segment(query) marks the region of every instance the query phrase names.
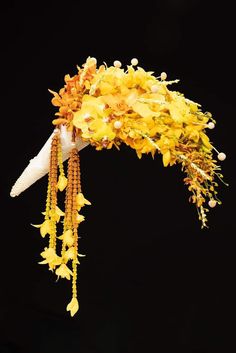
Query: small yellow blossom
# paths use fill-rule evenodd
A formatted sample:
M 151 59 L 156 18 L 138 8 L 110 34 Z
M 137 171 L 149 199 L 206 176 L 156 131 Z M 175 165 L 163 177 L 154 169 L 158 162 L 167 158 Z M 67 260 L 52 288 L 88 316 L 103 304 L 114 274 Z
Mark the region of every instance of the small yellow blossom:
M 49 210 L 49 216 L 52 218 L 50 219 L 55 218 L 53 219 L 57 221 L 55 222 L 59 222 L 60 221 L 60 217 L 63 217 L 64 216 L 64 212 L 57 206 L 56 205 L 55 212 L 53 210 Z M 42 212 L 43 215 L 46 215 L 46 212 Z
M 78 193 L 76 197 L 76 201 L 78 208 L 80 208 L 84 206 L 85 205 L 91 205 L 91 202 L 84 197 L 84 196 L 81 192 L 79 193 Z
M 79 304 L 77 298 L 73 297 L 69 304 L 68 304 L 66 309 L 68 310 L 66 311 L 70 311 L 71 316 L 73 317 L 75 314 L 79 309 Z
M 43 238 L 47 235 L 45 234 L 50 234 L 51 232 L 51 220 L 47 219 L 41 224 L 37 225 L 32 224 L 32 226 L 37 227 L 35 228 L 40 228 L 40 233 Z
M 48 264 L 53 267 L 53 266 L 60 265 L 62 260 L 61 257 L 60 257 L 56 254 L 55 249 L 51 248 L 45 248 L 43 252 L 42 251 L 40 255 L 46 260 L 44 260 L 38 263 L 41 264 Z
M 77 215 L 76 221 L 79 223 L 83 222 L 85 219 L 86 218 L 82 215 L 78 214 Z
M 60 267 L 57 268 L 55 272 L 56 274 L 57 275 L 62 278 L 66 278 L 66 279 L 70 280 L 70 276 L 74 275 L 73 274 L 73 272 L 66 266 L 68 265 L 62 264 L 61 263 Z
M 65 252 L 64 257 L 67 262 L 69 260 L 75 258 L 76 254 L 76 250 L 74 246 L 71 247 Z
M 66 188 L 67 184 L 67 179 L 64 175 L 60 175 L 58 180 L 58 184 L 57 185 L 59 190 L 62 191 Z
M 63 240 L 64 243 L 70 247 L 71 246 L 74 244 L 74 240 L 73 233 L 71 229 L 69 229 L 65 231 L 62 235 L 58 237 L 58 239 Z

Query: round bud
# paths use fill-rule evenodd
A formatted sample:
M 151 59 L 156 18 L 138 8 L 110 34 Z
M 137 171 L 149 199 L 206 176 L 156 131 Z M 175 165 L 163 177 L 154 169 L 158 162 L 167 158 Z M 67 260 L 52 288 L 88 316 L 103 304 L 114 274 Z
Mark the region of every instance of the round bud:
M 167 78 L 167 74 L 164 72 L 162 72 L 160 76 L 162 81 L 166 80 Z
M 134 58 L 131 60 L 131 64 L 134 66 L 138 65 L 138 59 L 137 58 Z
M 226 158 L 226 154 L 222 152 L 220 152 L 217 157 L 219 157 L 217 158 L 221 161 L 224 161 Z
M 115 60 L 113 64 L 115 67 L 120 68 L 122 65 L 120 61 L 116 60 Z
M 114 128 L 116 129 L 120 129 L 122 125 L 122 122 L 117 120 L 117 121 L 114 122 Z
M 213 122 L 209 122 L 207 125 L 208 128 L 210 129 L 214 129 L 215 125 Z
M 217 203 L 215 199 L 214 201 L 213 199 L 209 201 L 208 204 L 211 208 L 214 208 L 215 207 Z

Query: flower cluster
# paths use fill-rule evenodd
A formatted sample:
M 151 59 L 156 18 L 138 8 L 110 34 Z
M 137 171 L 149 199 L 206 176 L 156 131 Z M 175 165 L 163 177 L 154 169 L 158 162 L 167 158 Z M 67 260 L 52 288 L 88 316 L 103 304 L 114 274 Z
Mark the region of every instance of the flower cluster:
M 147 72 L 138 66 L 138 59 L 132 59 L 131 64 L 124 70 L 120 62 L 116 60 L 110 68 L 105 64 L 97 67 L 96 59 L 89 57 L 84 64 L 73 77 L 65 75 L 65 85 L 58 93 L 50 91 L 53 95 L 52 104 L 58 108 L 53 123 L 56 127 L 54 135 L 52 139 L 46 205 L 43 223 L 35 226 L 39 228 L 42 238 L 49 234 L 49 244 L 41 254 L 43 259 L 39 264 L 45 264 L 59 277 L 72 281 L 72 298 L 67 307 L 73 317 L 79 308 L 77 296 L 77 266 L 79 262 L 78 257 L 84 256 L 78 252 L 78 228 L 85 218 L 80 212 L 82 207 L 92 204 L 84 197 L 81 189 L 80 176 L 80 161 L 76 143 L 79 138 L 95 147 L 96 150 L 111 149 L 114 145 L 118 150 L 122 142 L 135 150 L 139 159 L 144 154 L 151 153 L 153 159 L 156 153 L 161 155 L 164 167 L 180 164 L 186 175 L 184 182 L 191 193 L 189 201 L 195 204 L 203 227 L 207 227 L 207 201 L 209 207 L 214 207 L 222 202 L 217 198 L 217 186 L 216 177 L 223 182 L 221 169 L 212 153 L 217 152 L 218 160 L 223 161 L 227 156 L 222 152 L 218 152 L 209 139 L 206 133 L 207 129 L 213 129 L 216 123 L 209 112 L 203 113 L 200 105 L 186 98 L 179 92 L 169 90 L 169 86 L 179 81 L 167 81 L 167 74 L 163 72 L 156 78 L 152 72 Z M 61 128 L 63 124 L 72 135 L 71 149 L 69 157 L 67 175 L 64 172 L 61 141 Z M 58 206 L 58 191 L 65 191 L 65 209 L 63 212 Z M 62 220 L 61 232 L 58 237 L 61 216 Z M 62 242 L 58 251 L 58 240 Z
M 89 57 L 82 68 L 78 67 L 78 73 L 72 77 L 66 74 L 64 87 L 58 93 L 50 91 L 54 96 L 52 100 L 52 105 L 60 107 L 53 122 L 54 125 L 66 125 L 69 130 L 73 130 L 76 135 L 88 142 L 98 150 L 105 148 L 110 149 L 114 145 L 118 150 L 121 143 L 124 143 L 135 150 L 140 159 L 144 153 L 151 153 L 153 159 L 156 152 L 162 155 L 163 164 L 165 167 L 180 163 L 187 175 L 184 181 L 192 195 L 189 200 L 195 204 L 203 227 L 207 226 L 206 212 L 208 211 L 205 205 L 206 200 L 211 208 L 221 201 L 217 197 L 215 176 L 222 180 L 220 169 L 213 157 L 213 150 L 217 152 L 219 160 L 224 160 L 226 155 L 217 151 L 213 146 L 206 133 L 206 129 L 214 129 L 215 122 L 210 114 L 202 112 L 200 104 L 193 102 L 177 91 L 171 91 L 168 87 L 179 80 L 167 81 L 167 76 L 164 72 L 156 78 L 152 72 L 147 72 L 140 67 L 135 67 L 138 63 L 138 59 L 132 59 L 131 64 L 124 69 L 119 61 L 115 61 L 113 66 L 109 67 L 105 64 L 98 67 L 96 59 Z

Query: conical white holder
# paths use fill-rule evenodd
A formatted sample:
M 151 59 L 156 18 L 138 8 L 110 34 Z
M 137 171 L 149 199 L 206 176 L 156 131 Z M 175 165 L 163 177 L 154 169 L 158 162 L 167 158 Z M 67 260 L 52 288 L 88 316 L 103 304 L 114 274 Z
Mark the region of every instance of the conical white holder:
M 48 173 L 49 169 L 50 154 L 51 146 L 51 142 L 53 137 L 56 132 L 56 128 L 40 151 L 37 156 L 30 160 L 30 162 L 13 186 L 10 193 L 10 196 L 13 197 L 17 196 L 28 188 L 38 180 Z M 64 162 L 67 158 L 68 159 L 71 148 L 75 145 L 79 151 L 81 150 L 89 144 L 88 142 L 84 142 L 81 138 L 77 138 L 74 144 L 72 141 L 72 133 L 68 131 L 65 126 L 61 126 L 61 136 L 62 156 Z

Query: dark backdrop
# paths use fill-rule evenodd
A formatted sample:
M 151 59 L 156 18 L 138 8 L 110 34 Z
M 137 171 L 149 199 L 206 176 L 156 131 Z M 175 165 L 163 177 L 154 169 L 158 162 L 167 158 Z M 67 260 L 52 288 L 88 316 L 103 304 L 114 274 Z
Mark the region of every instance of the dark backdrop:
M 235 146 L 234 75 L 235 62 L 233 57 L 235 18 L 229 1 L 167 0 L 126 2 L 67 1 L 1 3 L 1 85 L 2 89 L 1 100 L 1 184 L 0 188 L 1 216 L 1 338 L 0 353 L 134 353 L 138 352 L 183 353 L 234 352 L 235 327 L 234 292 L 235 272 Z M 225 178 L 230 184 L 230 188 L 220 185 L 218 193 L 224 204 L 212 210 L 209 216 L 209 229 L 201 230 L 194 207 L 188 203 L 188 192 L 182 182 L 184 176 L 178 167 L 164 168 L 158 154 L 154 160 L 148 155 L 139 160 L 133 150 L 123 147 L 120 152 L 114 150 L 98 152 L 89 146 L 81 152 L 82 181 L 84 193 L 93 205 L 84 210 L 86 221 L 81 226 L 80 250 L 87 255 L 81 262 L 79 269 L 79 287 L 80 309 L 78 315 L 71 319 L 65 308 L 70 298 L 70 283 L 65 280 L 55 282 L 55 278 L 45 267 L 38 265 L 39 255 L 46 243 L 29 223 L 40 223 L 45 200 L 46 178 L 42 179 L 16 199 L 9 198 L 10 188 L 28 162 L 38 151 L 52 130 L 51 121 L 55 112 L 48 89 L 58 90 L 63 84 L 64 73 L 76 73 L 76 64 L 81 65 L 89 55 L 95 56 L 100 64 L 104 61 L 109 65 L 117 58 L 126 66 L 134 56 L 138 58 L 140 66 L 157 74 L 166 70 L 170 79 L 180 78 L 180 83 L 174 89 L 184 92 L 187 97 L 201 103 L 204 111 L 211 111 L 217 121 L 217 127 L 208 133 L 215 146 L 229 156 L 222 165 Z

